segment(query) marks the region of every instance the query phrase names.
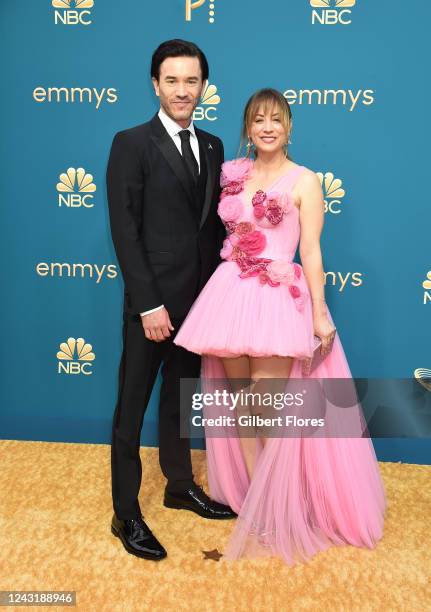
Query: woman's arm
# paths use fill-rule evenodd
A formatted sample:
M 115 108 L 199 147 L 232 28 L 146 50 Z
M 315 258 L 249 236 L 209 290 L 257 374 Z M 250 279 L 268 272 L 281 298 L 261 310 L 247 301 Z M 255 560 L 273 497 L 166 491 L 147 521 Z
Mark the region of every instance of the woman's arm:
M 328 348 L 334 328 L 327 315 L 324 288 L 324 274 L 320 244 L 320 237 L 324 222 L 324 207 L 323 194 L 320 182 L 315 172 L 304 172 L 298 183 L 298 193 L 300 200 L 299 212 L 300 216 L 301 234 L 299 251 L 303 269 L 310 291 L 312 301 L 314 330 L 316 335 L 321 338 L 324 351 Z

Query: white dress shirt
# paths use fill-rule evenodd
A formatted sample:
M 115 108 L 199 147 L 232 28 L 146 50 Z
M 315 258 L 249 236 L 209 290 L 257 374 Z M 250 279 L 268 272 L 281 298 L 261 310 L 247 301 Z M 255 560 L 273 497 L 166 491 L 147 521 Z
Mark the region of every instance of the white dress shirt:
M 191 135 L 190 138 L 190 145 L 198 164 L 199 170 L 200 172 L 200 164 L 199 145 L 192 120 L 187 128 L 183 128 L 170 117 L 166 113 L 161 107 L 158 114 L 158 115 L 163 125 L 168 133 L 171 137 L 179 152 L 182 153 L 181 146 L 181 139 L 178 133 L 184 129 L 189 130 Z M 139 314 L 142 316 L 163 308 L 163 304 L 155 308 L 145 311 Z

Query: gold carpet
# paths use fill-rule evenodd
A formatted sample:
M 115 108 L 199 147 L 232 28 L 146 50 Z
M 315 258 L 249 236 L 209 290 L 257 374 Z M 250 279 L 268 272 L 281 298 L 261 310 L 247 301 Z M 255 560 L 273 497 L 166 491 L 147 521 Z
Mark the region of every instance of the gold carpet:
M 77 609 L 104 611 L 180 610 L 257 611 L 407 611 L 431 610 L 431 466 L 390 463 L 380 463 L 388 498 L 384 537 L 373 551 L 348 546 L 332 548 L 315 556 L 309 563 L 288 567 L 277 557 L 224 563 L 204 558 L 203 552 L 215 549 L 222 551 L 234 522 L 206 520 L 188 511 L 168 509 L 161 505 L 165 480 L 159 468 L 157 448 L 141 448 L 143 475 L 140 499 L 141 509 L 150 527 L 168 551 L 168 557 L 160 562 L 142 560 L 125 552 L 120 541 L 111 534 L 110 445 L 102 445 L 12 441 L 0 441 L 1 590 L 76 590 Z M 195 480 L 207 489 L 204 451 L 194 450 L 193 457 Z

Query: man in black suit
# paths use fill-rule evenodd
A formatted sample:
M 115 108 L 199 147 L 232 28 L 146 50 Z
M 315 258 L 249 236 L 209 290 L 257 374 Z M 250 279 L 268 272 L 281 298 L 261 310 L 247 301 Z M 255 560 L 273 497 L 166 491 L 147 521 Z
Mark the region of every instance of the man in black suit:
M 189 439 L 180 437 L 180 378 L 200 377 L 200 356 L 174 344 L 173 339 L 192 304 L 220 261 L 219 254 L 224 235 L 224 228 L 216 212 L 220 193 L 219 180 L 224 154 L 221 139 L 193 126 L 192 116 L 208 78 L 208 65 L 205 56 L 197 46 L 187 41 L 173 40 L 161 44 L 152 56 L 151 75 L 156 94 L 160 99 L 160 110 L 148 123 L 116 133 L 111 149 L 107 173 L 108 202 L 112 237 L 124 281 L 123 350 L 119 371 L 119 393 L 113 421 L 111 455 L 113 508 L 111 531 L 119 537 L 127 551 L 140 557 L 155 560 L 164 558 L 167 553 L 145 522 L 138 501 L 142 470 L 139 452 L 143 417 L 161 364 L 162 382 L 159 406 L 159 459 L 162 471 L 167 480 L 163 505 L 172 508 L 190 510 L 206 518 L 224 519 L 236 516 L 229 507 L 210 499 L 193 479 Z

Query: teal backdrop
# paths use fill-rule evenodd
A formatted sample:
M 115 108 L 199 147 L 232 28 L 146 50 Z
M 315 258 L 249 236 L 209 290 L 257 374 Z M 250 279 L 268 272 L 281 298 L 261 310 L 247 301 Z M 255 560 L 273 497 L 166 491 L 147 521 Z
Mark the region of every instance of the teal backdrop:
M 114 133 L 150 119 L 158 108 L 149 77 L 150 54 L 162 40 L 179 37 L 194 41 L 206 52 L 210 65 L 209 87 L 196 112 L 197 125 L 223 138 L 227 159 L 237 156 L 242 111 L 249 96 L 258 88 L 270 86 L 283 91 L 292 105 L 293 123 L 291 154 L 294 160 L 321 174 L 327 208 L 322 238 L 327 298 L 354 376 L 385 379 L 414 378 L 419 368 L 431 368 L 430 341 L 431 285 L 429 173 L 429 83 L 428 40 L 431 4 L 390 1 L 340 0 L 201 1 L 78 0 L 1 0 L 2 95 L 1 100 L 2 305 L 2 335 L 1 438 L 109 443 L 116 396 L 121 345 L 122 282 L 110 235 L 106 197 L 105 170 Z M 430 464 L 430 441 L 419 434 L 416 438 L 375 438 L 378 459 Z M 142 445 L 156 445 L 159 377 L 144 422 Z

